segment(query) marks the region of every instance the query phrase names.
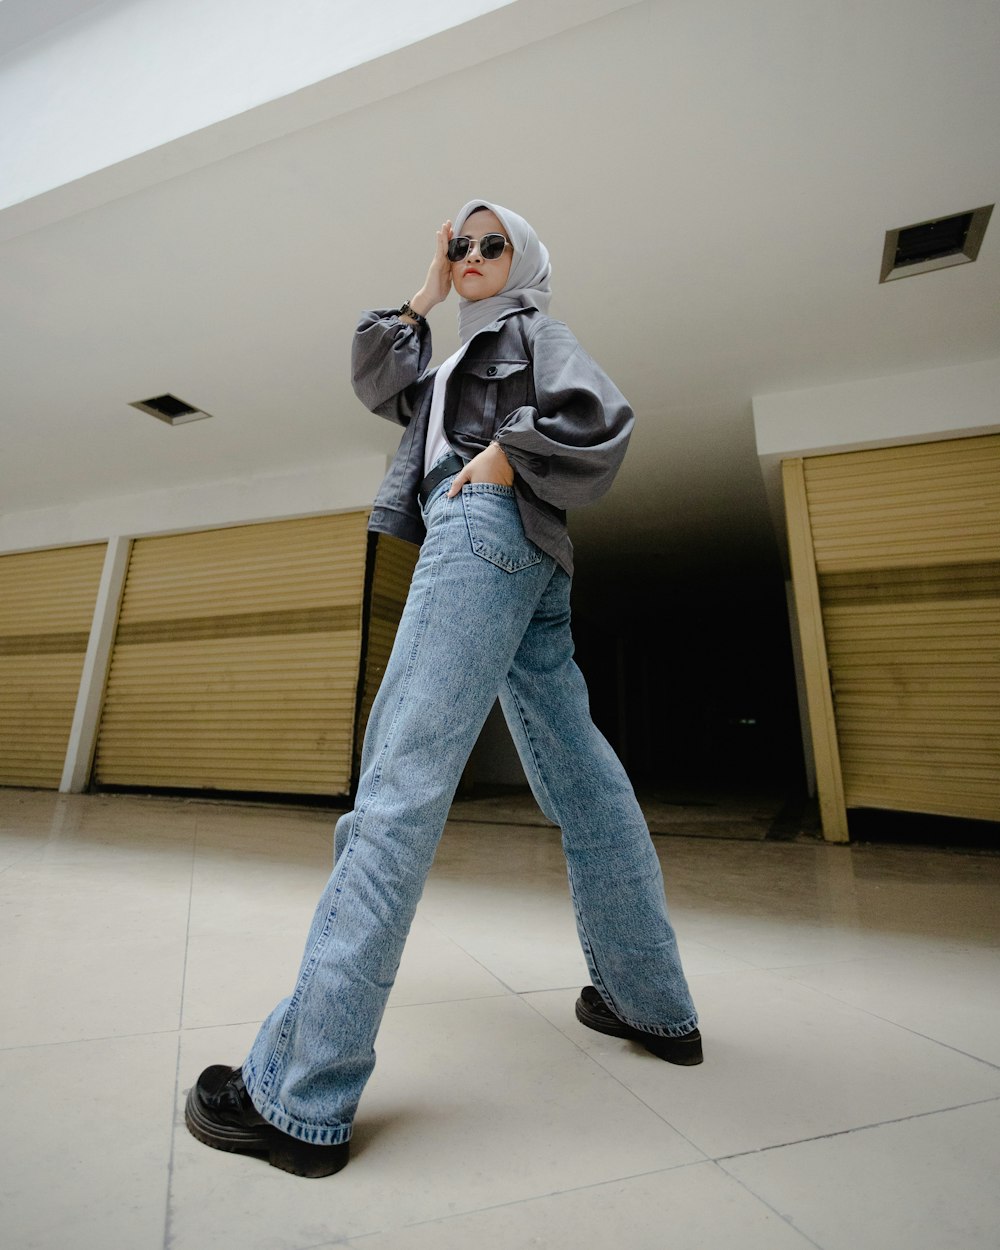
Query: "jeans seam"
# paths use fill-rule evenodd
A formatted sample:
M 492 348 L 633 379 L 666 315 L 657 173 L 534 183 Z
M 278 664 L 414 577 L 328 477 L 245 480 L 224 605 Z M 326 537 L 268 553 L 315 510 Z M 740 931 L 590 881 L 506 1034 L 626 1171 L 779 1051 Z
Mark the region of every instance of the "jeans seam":
M 546 781 L 532 737 L 522 704 L 513 685 L 508 676 L 505 680 L 513 702 L 516 707 L 526 742 L 530 750 L 532 764 L 540 785 L 544 791 L 546 800 L 554 813 L 555 809 L 550 789 Z
M 576 918 L 578 931 L 588 968 L 594 979 L 595 986 L 601 990 L 602 994 L 607 995 L 603 980 L 598 970 L 593 945 L 585 926 L 573 880 L 573 870 L 569 855 L 566 854 L 568 884 Z M 536 750 L 522 704 L 508 677 L 507 686 L 518 713 L 525 739 L 531 754 L 531 760 L 539 783 L 544 790 L 546 799 L 553 812 L 558 814 Z
M 382 748 L 373 767 L 371 784 L 366 795 L 364 806 L 356 810 L 350 837 L 334 870 L 339 873 L 332 903 L 323 928 L 315 942 L 286 1007 L 274 1046 L 265 1066 L 260 1089 L 261 1095 L 269 1097 L 275 1074 L 285 1054 L 302 995 L 318 964 L 339 911 L 339 900 L 352 857 L 352 849 L 360 835 L 369 804 L 377 797 L 384 763 L 415 668 L 415 659 L 425 635 L 429 609 L 437 583 L 440 555 L 432 555 L 428 561 L 432 575 L 422 601 L 401 688 Z

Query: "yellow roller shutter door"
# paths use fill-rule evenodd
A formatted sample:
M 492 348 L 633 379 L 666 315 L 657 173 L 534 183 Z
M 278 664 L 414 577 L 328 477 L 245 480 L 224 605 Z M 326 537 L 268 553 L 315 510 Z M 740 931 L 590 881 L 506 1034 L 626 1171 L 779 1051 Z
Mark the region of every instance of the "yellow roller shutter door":
M 58 789 L 61 778 L 106 549 L 102 544 L 0 556 L 0 784 Z
M 95 779 L 99 784 L 307 794 L 345 794 L 349 791 L 358 682 L 366 549 L 366 513 L 358 512 L 135 541 L 130 562 L 97 745 Z
M 805 459 L 804 474 L 831 683 L 846 806 L 906 810 L 993 820 L 1000 820 L 1000 435 Z
M 370 589 L 367 635 L 361 689 L 361 698 L 355 742 L 355 770 L 359 771 L 363 736 L 374 699 L 382 680 L 402 613 L 419 550 L 416 545 L 385 534 L 378 534 L 373 540 L 374 556 Z

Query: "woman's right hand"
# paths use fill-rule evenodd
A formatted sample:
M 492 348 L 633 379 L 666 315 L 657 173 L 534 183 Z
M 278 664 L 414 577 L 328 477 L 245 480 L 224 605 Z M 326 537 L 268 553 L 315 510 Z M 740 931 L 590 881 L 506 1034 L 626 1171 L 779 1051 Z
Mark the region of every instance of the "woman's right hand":
M 410 301 L 411 306 L 420 314 L 425 316 L 432 308 L 446 299 L 451 290 L 451 268 L 447 253 L 448 244 L 453 236 L 452 222 L 448 219 L 436 233 L 436 241 L 435 252 L 429 267 L 425 281 L 421 289 Z

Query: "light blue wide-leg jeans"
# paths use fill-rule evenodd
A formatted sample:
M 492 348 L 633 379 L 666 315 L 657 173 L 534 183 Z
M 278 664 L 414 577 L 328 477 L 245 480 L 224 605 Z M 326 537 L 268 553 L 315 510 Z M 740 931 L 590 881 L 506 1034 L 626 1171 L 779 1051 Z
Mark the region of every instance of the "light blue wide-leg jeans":
M 532 786 L 543 811 L 561 827 L 580 936 L 593 981 L 623 1020 L 654 1033 L 681 1034 L 697 1025 L 668 915 L 658 861 L 631 786 L 614 753 L 590 721 L 586 684 L 572 660 L 568 575 L 525 537 L 512 488 L 485 483 L 467 485 L 456 499 L 446 498 L 451 478 L 437 486 L 424 508 L 427 530 L 391 656 L 367 726 L 355 807 L 337 822 L 335 866 L 315 912 L 294 991 L 265 1020 L 242 1068 L 251 1101 L 271 1124 L 299 1139 L 321 1145 L 348 1140 L 361 1093 L 375 1063 L 374 1042 L 407 937 L 463 768 L 498 693 Z

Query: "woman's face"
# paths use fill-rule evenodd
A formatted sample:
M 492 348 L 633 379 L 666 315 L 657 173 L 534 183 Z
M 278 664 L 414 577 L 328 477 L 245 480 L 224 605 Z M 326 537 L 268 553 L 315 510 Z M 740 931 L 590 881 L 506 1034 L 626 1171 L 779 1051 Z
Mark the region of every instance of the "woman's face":
M 471 214 L 464 223 L 460 233 L 473 239 L 477 243 L 461 261 L 451 263 L 451 272 L 454 288 L 461 297 L 468 300 L 480 300 L 499 293 L 506 285 L 513 258 L 513 248 L 508 244 L 500 257 L 493 260 L 484 260 L 479 252 L 478 241 L 484 234 L 499 233 L 507 237 L 504 227 L 493 213 L 483 209 Z

